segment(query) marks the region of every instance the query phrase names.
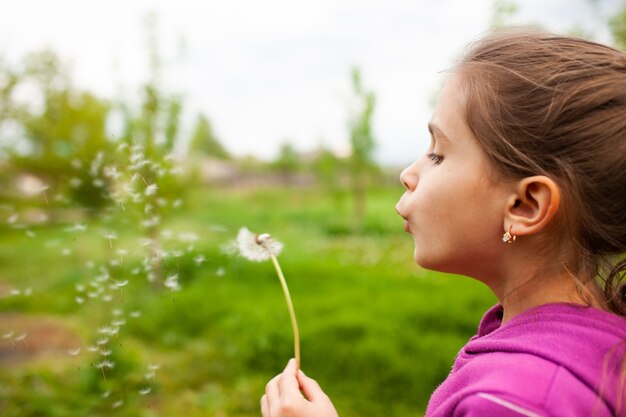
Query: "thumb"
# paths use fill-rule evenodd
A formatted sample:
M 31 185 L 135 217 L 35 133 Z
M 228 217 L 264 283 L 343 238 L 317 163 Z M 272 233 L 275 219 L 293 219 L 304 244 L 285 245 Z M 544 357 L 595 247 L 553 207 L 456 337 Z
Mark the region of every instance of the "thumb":
M 298 370 L 297 377 L 300 388 L 304 394 L 309 401 L 314 402 L 325 395 L 318 383 L 313 379 L 305 375 L 303 371 Z

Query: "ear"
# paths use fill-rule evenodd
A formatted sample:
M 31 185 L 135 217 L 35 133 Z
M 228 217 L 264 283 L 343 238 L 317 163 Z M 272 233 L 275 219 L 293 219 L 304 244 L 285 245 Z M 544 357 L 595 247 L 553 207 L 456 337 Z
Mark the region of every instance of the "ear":
M 522 179 L 517 185 L 515 193 L 511 197 L 505 209 L 504 222 L 504 231 L 508 231 L 509 226 L 512 226 L 512 234 L 520 236 L 536 234 L 546 227 L 558 211 L 560 203 L 560 191 L 558 186 L 553 180 L 546 176 L 535 176 Z

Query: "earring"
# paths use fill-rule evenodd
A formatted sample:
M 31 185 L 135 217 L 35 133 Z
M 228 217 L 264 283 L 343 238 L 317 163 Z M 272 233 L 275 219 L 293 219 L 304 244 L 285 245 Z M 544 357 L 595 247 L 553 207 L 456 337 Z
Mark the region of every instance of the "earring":
M 511 233 L 512 229 L 512 225 L 510 225 L 509 228 L 509 230 L 503 234 L 502 238 L 502 242 L 510 244 L 516 240 L 516 235 L 514 235 Z

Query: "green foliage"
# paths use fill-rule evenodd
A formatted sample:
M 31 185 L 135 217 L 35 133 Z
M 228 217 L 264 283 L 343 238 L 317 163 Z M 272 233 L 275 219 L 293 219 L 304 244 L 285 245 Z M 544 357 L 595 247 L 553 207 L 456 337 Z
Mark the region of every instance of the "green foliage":
M 199 115 L 190 141 L 190 150 L 193 154 L 200 153 L 220 159 L 227 160 L 231 158 L 228 152 L 224 148 L 215 135 L 210 122 L 207 117 L 203 115 Z
M 375 147 L 375 140 L 373 136 L 372 121 L 375 105 L 375 93 L 363 89 L 360 71 L 357 67 L 352 69 L 352 84 L 355 101 L 355 109 L 353 109 L 349 124 L 351 155 L 349 161 L 350 173 L 353 195 L 355 229 L 362 230 L 366 207 L 366 191 L 373 173 L 377 172 L 377 167 L 374 161 L 373 154 Z
M 610 19 L 609 26 L 611 30 L 614 40 L 616 47 L 622 50 L 626 50 L 626 3 L 624 3 L 621 10 L 614 16 Z

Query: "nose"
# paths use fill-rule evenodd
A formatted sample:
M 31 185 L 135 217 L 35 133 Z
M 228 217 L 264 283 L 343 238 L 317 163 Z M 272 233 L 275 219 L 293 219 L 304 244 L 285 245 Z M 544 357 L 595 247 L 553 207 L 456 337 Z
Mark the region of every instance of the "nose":
M 403 170 L 400 175 L 400 181 L 403 185 L 408 191 L 414 191 L 416 187 L 418 182 L 418 178 L 416 173 L 414 169 L 414 163 Z

